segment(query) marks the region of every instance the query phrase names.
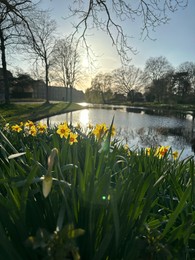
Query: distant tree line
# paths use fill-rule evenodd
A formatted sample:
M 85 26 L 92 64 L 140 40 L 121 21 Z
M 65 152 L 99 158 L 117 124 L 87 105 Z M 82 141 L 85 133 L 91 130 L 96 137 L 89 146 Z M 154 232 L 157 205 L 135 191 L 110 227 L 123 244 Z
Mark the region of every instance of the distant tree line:
M 143 102 L 143 101 L 165 103 L 195 103 L 195 63 L 187 61 L 181 64 L 175 69 L 165 57 L 161 56 L 159 57 L 151 57 L 146 61 L 144 69 L 142 70 L 133 65 L 125 66 L 112 71 L 111 73 L 99 73 L 91 80 L 91 87 L 86 90 L 86 101 L 94 103 L 104 103 L 118 101 Z

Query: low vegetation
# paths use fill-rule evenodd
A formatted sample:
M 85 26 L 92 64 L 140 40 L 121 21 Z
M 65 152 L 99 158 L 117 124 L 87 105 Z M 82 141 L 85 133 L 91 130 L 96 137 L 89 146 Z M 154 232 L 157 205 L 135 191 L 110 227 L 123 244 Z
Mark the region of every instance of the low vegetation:
M 0 172 L 0 231 L 1 235 L 0 244 L 1 259 L 13 259 L 17 260 L 26 259 L 95 259 L 99 260 L 110 259 L 194 259 L 195 255 L 195 171 L 194 158 L 191 157 L 181 160 L 177 151 L 172 151 L 171 147 L 153 147 L 145 149 L 133 150 L 129 146 L 124 146 L 114 138 L 115 129 L 112 123 L 109 128 L 104 124 L 93 126 L 89 125 L 85 130 L 78 125 L 74 127 L 66 123 L 50 128 L 41 123 L 35 125 L 31 120 L 22 123 L 2 125 L 0 133 L 1 137 L 0 156 L 1 165 Z
M 0 107 L 0 123 L 24 121 L 28 119 L 31 120 L 38 120 L 50 116 L 54 115 L 68 112 L 77 110 L 82 109 L 82 107 L 75 103 L 71 103 L 59 102 L 57 103 L 27 103 L 23 104 L 13 103 L 8 105 L 6 104 L 1 104 Z

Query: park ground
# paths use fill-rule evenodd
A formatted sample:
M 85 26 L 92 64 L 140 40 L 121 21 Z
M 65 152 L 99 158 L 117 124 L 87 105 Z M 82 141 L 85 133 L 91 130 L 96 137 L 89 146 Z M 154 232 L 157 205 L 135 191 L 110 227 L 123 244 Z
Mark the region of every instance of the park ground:
M 26 102 L 24 103 L 14 103 L 8 104 L 10 105 L 4 104 L 0 105 L 0 123 L 18 122 L 19 121 L 29 120 L 36 121 L 46 117 L 64 113 L 79 110 L 83 108 L 83 107 L 78 104 L 74 103 L 58 102 L 60 103 L 46 103 L 40 102 L 36 103 Z

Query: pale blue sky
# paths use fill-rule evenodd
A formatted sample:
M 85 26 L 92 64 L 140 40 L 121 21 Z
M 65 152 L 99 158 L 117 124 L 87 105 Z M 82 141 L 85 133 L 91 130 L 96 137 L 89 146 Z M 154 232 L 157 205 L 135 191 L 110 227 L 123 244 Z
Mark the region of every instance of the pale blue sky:
M 125 31 L 129 36 L 133 36 L 135 38 L 130 39 L 130 45 L 138 50 L 138 54 L 136 55 L 131 54 L 132 59 L 131 64 L 132 64 L 143 69 L 147 59 L 151 57 L 165 56 L 171 64 L 175 67 L 186 61 L 190 61 L 195 62 L 195 0 L 189 0 L 188 6 L 183 10 L 181 9 L 178 11 L 169 15 L 170 19 L 169 23 L 156 28 L 156 32 L 151 32 L 151 37 L 157 39 L 153 41 L 149 39 L 144 40 L 140 40 L 140 30 L 137 21 L 133 24 L 130 22 L 124 24 Z M 94 52 L 99 57 L 95 59 L 97 68 L 96 73 L 100 71 L 104 72 L 108 72 L 121 66 L 119 57 L 118 57 L 115 49 L 112 45 L 110 38 L 107 34 L 96 30 L 92 30 L 87 33 L 91 35 L 88 38 L 88 42 L 91 46 Z M 63 17 L 67 17 L 69 14 L 67 7 L 73 0 L 41 0 L 41 7 L 44 9 L 51 9 L 51 16 L 56 19 L 58 26 L 58 32 L 59 38 L 70 34 L 73 30 L 71 23 L 78 18 L 74 18 L 67 20 L 63 19 Z
M 130 41 L 130 45 L 138 50 L 138 55 L 131 55 L 132 63 L 138 67 L 143 68 L 147 59 L 151 57 L 165 56 L 175 68 L 183 62 L 188 61 L 195 62 L 195 0 L 189 0 L 188 6 L 184 10 L 182 9 L 174 13 L 170 13 L 170 19 L 169 23 L 156 28 L 156 32 L 151 32 L 151 37 L 157 39 L 153 41 L 149 39 L 144 40 L 140 40 L 140 30 L 136 24 L 129 23 L 125 25 L 126 32 L 133 37 Z M 98 31 L 89 31 L 90 36 L 88 37 L 88 41 L 94 51 L 99 57 L 97 60 L 97 64 L 100 70 L 107 70 L 109 71 L 120 66 L 120 61 L 114 47 L 112 47 L 111 41 L 105 33 Z M 71 24 L 72 20 L 64 20 L 62 17 L 68 16 L 67 7 L 71 1 L 65 0 L 42 0 L 42 7 L 52 9 L 51 15 L 57 20 L 59 28 L 60 35 L 67 35 L 73 30 Z
M 171 15 L 169 23 L 157 28 L 155 33 L 151 34 L 156 38 L 156 41 L 147 40 L 143 42 L 141 41 L 136 43 L 140 52 L 135 59 L 137 63 L 141 65 L 142 61 L 147 59 L 149 57 L 156 57 L 161 55 L 166 57 L 172 64 L 173 66 L 177 67 L 181 63 L 186 61 L 190 61 L 195 62 L 195 4 L 195 0 L 190 0 L 187 8 L 183 10 L 179 10 Z

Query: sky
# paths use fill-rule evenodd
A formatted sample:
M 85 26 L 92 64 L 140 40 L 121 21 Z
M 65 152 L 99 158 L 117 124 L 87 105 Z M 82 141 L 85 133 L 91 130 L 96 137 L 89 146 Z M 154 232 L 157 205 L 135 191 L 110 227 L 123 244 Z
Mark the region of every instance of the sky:
M 130 52 L 131 63 L 139 68 L 144 69 L 145 63 L 150 57 L 157 57 L 162 56 L 166 57 L 171 64 L 176 68 L 182 63 L 186 61 L 190 61 L 195 62 L 195 0 L 189 0 L 188 5 L 185 9 L 180 9 L 176 12 L 168 14 L 170 19 L 169 23 L 156 28 L 155 32 L 150 32 L 150 37 L 156 40 L 146 39 L 140 39 L 140 34 L 139 21 L 135 21 L 134 23 L 124 22 L 123 25 L 126 33 L 131 37 L 129 43 L 132 47 L 136 49 L 138 53 L 135 55 Z M 105 72 L 109 72 L 121 66 L 120 59 L 108 35 L 104 32 L 95 29 L 89 31 L 88 34 L 87 40 L 95 55 L 95 62 L 96 68 L 92 73 Z M 56 19 L 58 28 L 57 32 L 59 37 L 68 36 L 74 29 L 72 25 L 76 18 L 63 19 L 69 15 L 68 6 L 72 0 L 41 0 L 40 7 L 44 9 L 50 9 L 52 18 Z M 87 66 L 87 60 L 83 58 L 83 66 Z

